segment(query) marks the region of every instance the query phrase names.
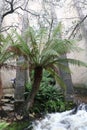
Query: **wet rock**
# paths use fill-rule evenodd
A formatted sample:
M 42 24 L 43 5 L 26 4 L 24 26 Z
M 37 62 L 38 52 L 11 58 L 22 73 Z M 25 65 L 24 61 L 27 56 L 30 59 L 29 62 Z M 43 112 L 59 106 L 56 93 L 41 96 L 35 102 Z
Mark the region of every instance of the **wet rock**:
M 65 128 L 69 129 L 71 125 L 70 124 L 67 120 L 60 121 L 62 122 L 60 123 L 64 124 Z

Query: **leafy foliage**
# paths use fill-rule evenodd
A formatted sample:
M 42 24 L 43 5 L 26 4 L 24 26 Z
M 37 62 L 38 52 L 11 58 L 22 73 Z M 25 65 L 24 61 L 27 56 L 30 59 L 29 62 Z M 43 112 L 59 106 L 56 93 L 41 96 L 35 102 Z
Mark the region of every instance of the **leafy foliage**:
M 10 35 L 6 37 L 2 34 L 0 34 L 0 67 L 4 66 L 5 64 L 6 66 L 5 62 L 6 64 L 6 61 L 12 57 L 14 57 L 14 55 L 11 51 L 10 53 L 8 49 L 10 43 L 13 43 L 11 42 L 10 41 L 10 36 L 9 38 Z M 9 44 L 8 42 L 9 40 Z
M 0 122 L 0 130 L 4 130 L 9 124 L 9 123 L 2 121 L 4 122 Z
M 19 122 L 14 122 L 3 128 L 6 128 L 4 129 L 0 129 L 1 130 L 23 130 L 27 127 L 28 127 L 30 123 L 28 122 L 30 121 L 21 121 Z
M 57 69 L 63 69 L 61 70 L 70 72 L 66 65 L 68 63 L 75 65 L 87 67 L 87 63 L 85 63 L 79 60 L 67 58 L 65 59 L 64 60 L 63 55 L 70 52 L 71 51 L 79 50 L 75 43 L 72 41 L 65 39 L 61 39 L 60 35 L 61 33 L 61 28 L 60 23 L 52 32 L 50 38 L 48 35 L 48 29 L 44 27 L 37 30 L 35 30 L 31 27 L 30 26 L 23 37 L 15 31 L 13 31 L 13 36 L 12 34 L 7 36 L 5 40 L 9 45 L 4 53 L 5 52 L 9 52 L 9 53 L 12 57 L 16 55 L 17 56 L 23 56 L 25 60 L 24 60 L 23 64 L 22 64 L 24 68 L 22 69 L 25 69 L 29 67 L 30 70 L 34 70 L 36 72 L 38 72 L 35 70 L 40 70 L 41 71 L 40 73 L 35 73 L 35 75 L 33 81 L 35 81 L 32 85 L 32 90 L 30 96 L 31 94 L 31 100 L 33 100 L 39 88 L 42 77 L 42 75 L 43 69 L 48 70 L 55 78 L 58 82 L 58 83 L 61 87 L 66 88 L 66 87 L 63 81 L 60 76 L 59 70 Z M 57 90 L 48 85 L 44 84 L 46 85 L 41 85 L 41 92 L 38 94 L 37 95 L 38 98 L 37 101 L 39 100 L 39 96 L 42 96 L 43 98 L 46 103 L 48 103 L 44 105 L 47 107 L 47 111 L 51 110 L 55 110 L 54 111 L 61 109 L 57 107 L 60 106 L 58 105 L 62 106 L 62 110 L 64 105 L 60 105 L 62 104 L 61 100 L 57 94 L 55 95 L 57 96 L 53 95 L 55 90 L 56 92 Z M 53 93 L 49 94 L 52 96 L 48 98 L 48 102 L 45 101 L 45 99 L 51 91 L 53 91 Z M 57 99 L 55 99 L 56 103 L 53 101 L 52 94 L 55 98 Z M 45 93 L 45 98 L 44 95 L 42 94 L 40 95 L 40 93 L 44 93 Z M 29 101 L 30 97 L 28 95 L 28 100 L 26 101 Z M 33 105 L 29 103 L 28 107 Z M 3 58 L 1 58 L 0 61 L 1 63 Z M 39 74 L 39 78 L 37 78 L 38 74 Z M 2 57 L 3 55 L 3 51 L 2 52 Z M 49 92 L 46 92 L 46 88 L 47 89 L 47 91 Z M 30 101 L 31 103 L 34 101 Z M 4 54 L 5 56 L 7 55 L 5 54 Z M 48 90 L 49 90 L 50 88 L 50 92 Z M 36 85 L 37 82 L 37 87 Z M 44 106 L 43 107 L 45 110 Z M 38 79 L 38 83 L 37 81 Z M 50 108 L 49 106 L 50 104 Z M 48 89 L 47 88 L 48 86 Z
M 50 86 L 46 87 L 48 86 L 44 87 L 45 86 L 41 87 L 41 88 L 38 93 L 35 99 L 36 100 L 36 104 L 33 105 L 35 106 L 36 105 L 38 109 L 36 109 L 40 111 L 36 111 L 40 113 L 41 112 L 46 112 L 44 113 L 48 112 L 52 112 L 63 111 L 65 108 L 64 102 L 62 101 L 64 101 L 64 97 L 62 92 L 61 91 L 57 91 L 56 88 L 52 87 L 54 86 Z
M 4 49 L 4 53 L 4 55 L 2 50 L 1 53 L 0 62 L 1 63 L 3 63 L 2 59 L 4 59 L 3 56 L 5 56 L 7 60 L 10 56 L 23 56 L 25 59 L 22 65 L 25 65 L 23 66 L 24 68 L 22 69 L 26 69 L 26 67 L 29 67 L 30 70 L 34 70 L 37 68 L 41 68 L 43 72 L 43 69 L 48 70 L 55 78 L 58 82 L 60 86 L 64 88 L 66 87 L 63 81 L 60 76 L 58 69 L 58 67 L 63 70 L 66 71 L 70 72 L 66 65 L 66 63 L 70 63 L 74 65 L 79 65 L 87 67 L 87 64 L 79 60 L 69 59 L 64 59 L 62 56 L 65 54 L 70 52 L 71 51 L 77 50 L 76 44 L 72 41 L 65 39 L 61 39 L 61 37 L 59 35 L 61 34 L 60 23 L 52 32 L 51 36 L 49 38 L 48 35 L 48 29 L 44 27 L 37 30 L 35 30 L 31 27 L 30 26 L 23 37 L 15 31 L 14 30 L 12 35 L 9 34 L 4 41 L 4 43 L 9 43 L 6 47 L 1 49 L 0 47 L 0 49 L 3 50 Z M 59 90 L 58 92 L 54 86 L 48 82 L 46 84 L 46 80 L 44 80 L 44 82 L 42 81 L 40 89 L 35 99 L 37 103 L 35 104 L 41 104 L 38 106 L 33 108 L 37 109 L 38 112 L 45 111 L 61 111 L 65 109 L 65 107 L 63 95 Z M 38 81 L 37 88 L 40 88 L 39 87 L 40 81 Z M 42 77 L 42 72 L 41 74 L 41 79 Z M 33 93 L 35 91 L 30 91 Z M 37 89 L 36 93 L 39 90 Z M 35 88 L 34 88 L 33 90 L 35 90 Z M 35 76 L 34 78 L 36 78 Z M 7 55 L 8 54 L 10 55 Z M 6 57 L 7 56 L 9 57 Z M 35 84 L 34 86 L 35 87 Z M 33 88 L 33 85 L 32 87 Z
M 44 27 L 40 28 L 37 30 L 35 30 L 31 27 L 30 26 L 28 30 L 26 30 L 25 36 L 24 34 L 23 39 L 20 34 L 19 34 L 15 31 L 13 31 L 13 35 L 8 35 L 6 40 L 7 40 L 8 44 L 10 39 L 10 44 L 8 48 L 9 52 L 12 54 L 19 56 L 23 56 L 27 62 L 24 62 L 24 65 L 22 64 L 25 68 L 28 67 L 33 70 L 37 67 L 41 67 L 45 69 L 50 71 L 50 73 L 54 75 L 54 76 L 57 80 L 60 86 L 65 87 L 64 83 L 59 74 L 58 71 L 55 70 L 55 68 L 59 68 L 58 67 L 63 70 L 66 71 L 70 72 L 66 65 L 67 62 L 74 65 L 79 65 L 87 67 L 87 64 L 79 60 L 69 59 L 63 59 L 62 56 L 63 55 L 70 52 L 71 51 L 79 50 L 79 48 L 78 48 L 73 40 L 61 39 L 60 35 L 61 33 L 61 24 L 60 24 L 55 28 L 53 30 L 50 38 L 48 38 L 48 33 L 49 35 L 48 29 Z
M 33 107 L 34 108 L 30 109 L 31 114 L 32 112 L 41 114 L 49 112 L 51 113 L 52 112 L 58 112 L 56 111 L 60 112 L 63 111 L 67 109 L 71 109 L 73 104 L 70 105 L 68 102 L 67 106 L 65 100 L 63 90 L 58 90 L 60 89 L 56 88 L 55 84 L 55 80 L 54 79 L 50 73 L 46 71 L 44 71 L 43 77 L 40 88 L 35 98 L 35 102 Z M 26 89 L 25 98 L 31 91 L 31 86 L 33 86 L 29 83 L 27 83 L 26 85 Z

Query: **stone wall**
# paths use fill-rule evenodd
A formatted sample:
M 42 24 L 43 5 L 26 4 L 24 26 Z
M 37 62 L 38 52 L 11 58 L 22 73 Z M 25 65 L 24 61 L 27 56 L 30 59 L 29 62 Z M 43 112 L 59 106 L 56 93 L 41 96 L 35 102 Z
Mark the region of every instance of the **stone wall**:
M 12 85 L 12 81 L 16 76 L 16 71 L 13 69 L 9 69 L 11 68 L 7 69 L 3 68 L 1 71 L 1 75 L 2 83 L 3 93 L 4 95 L 9 94 L 13 95 L 14 93 L 14 89 Z
M 69 32 L 67 36 L 68 37 L 69 37 L 73 30 L 75 26 L 81 19 L 80 19 L 77 11 L 74 5 L 73 0 L 67 0 L 65 4 L 64 13 L 64 18 L 68 18 L 63 22 L 65 29 L 66 30 L 70 31 Z M 75 36 L 74 38 L 76 43 L 78 47 L 82 48 L 83 49 L 77 52 L 75 51 L 73 52 L 68 54 L 67 56 L 70 58 L 78 59 L 79 60 L 83 61 L 87 63 L 87 39 L 83 33 L 86 33 L 84 32 L 83 31 L 83 26 L 81 26 L 79 27 L 77 32 L 74 32 Z M 87 84 L 87 68 L 83 67 L 81 67 L 70 65 L 72 80 L 74 85 L 77 86 L 85 86 L 86 88 Z M 69 28 L 71 29 L 68 30 L 68 28 Z M 72 36 L 71 38 L 73 38 Z

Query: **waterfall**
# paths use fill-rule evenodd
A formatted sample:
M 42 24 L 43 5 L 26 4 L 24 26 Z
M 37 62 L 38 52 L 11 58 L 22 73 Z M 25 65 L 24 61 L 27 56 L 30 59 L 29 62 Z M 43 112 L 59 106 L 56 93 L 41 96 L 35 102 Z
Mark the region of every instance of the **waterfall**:
M 32 130 L 87 130 L 87 106 L 86 104 L 82 104 L 78 106 L 78 108 L 72 110 L 59 113 L 55 112 L 57 113 L 47 114 L 44 119 L 40 120 L 37 120 L 32 123 Z

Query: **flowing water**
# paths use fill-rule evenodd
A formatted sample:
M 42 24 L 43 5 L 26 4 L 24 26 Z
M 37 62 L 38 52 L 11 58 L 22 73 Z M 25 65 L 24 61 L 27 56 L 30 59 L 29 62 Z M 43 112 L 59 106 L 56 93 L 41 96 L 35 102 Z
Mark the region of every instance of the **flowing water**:
M 75 110 L 76 109 L 60 113 L 54 113 L 46 115 L 44 119 L 40 120 L 40 121 L 38 120 L 34 122 L 33 122 L 32 126 L 33 126 L 32 130 L 87 130 L 87 105 L 83 104 L 82 104 Z

